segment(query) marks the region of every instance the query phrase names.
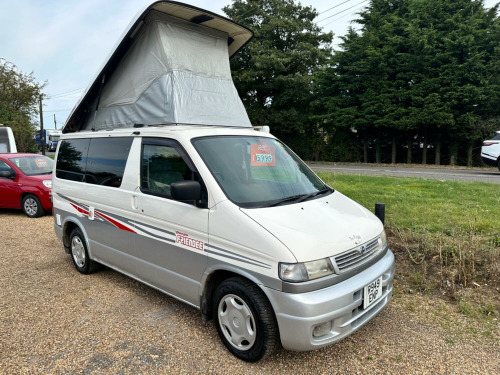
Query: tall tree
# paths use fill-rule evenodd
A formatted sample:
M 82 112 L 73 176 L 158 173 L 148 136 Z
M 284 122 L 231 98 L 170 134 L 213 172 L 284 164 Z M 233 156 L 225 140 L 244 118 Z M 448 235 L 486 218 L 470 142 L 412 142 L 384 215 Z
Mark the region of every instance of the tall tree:
M 311 119 L 316 107 L 312 105 L 315 93 L 315 74 L 330 58 L 332 33 L 325 33 L 313 22 L 318 13 L 311 7 L 304 7 L 294 0 L 234 0 L 231 6 L 226 6 L 223 10 L 230 18 L 250 28 L 255 34 L 254 39 L 231 60 L 233 79 L 253 124 L 269 125 L 274 134 L 288 142 L 292 142 L 297 150 L 302 156 L 315 157 L 308 152 L 312 146 L 310 142 L 306 147 L 305 140 L 322 142 L 317 124 Z
M 451 139 L 450 150 L 458 150 L 458 140 L 468 140 L 471 155 L 471 143 L 480 139 L 479 122 L 486 124 L 484 120 L 499 115 L 498 97 L 499 43 L 497 8 L 486 12 L 482 1 L 464 0 L 372 0 L 356 21 L 361 27 L 358 33 L 351 29 L 343 39 L 340 51 L 336 51 L 332 65 L 321 74 L 320 86 L 326 111 L 323 120 L 337 127 L 355 127 L 366 140 L 374 144 L 376 152 L 376 160 L 380 161 L 380 140 L 384 137 L 392 138 L 393 148 L 392 159 L 394 163 L 397 138 L 408 137 L 408 162 L 411 162 L 411 148 L 415 139 L 422 147 L 422 162 L 427 163 L 427 144 L 434 143 L 436 151 L 436 163 L 440 162 L 441 138 Z
M 16 66 L 12 63 L 0 58 L 0 123 L 12 128 L 14 133 L 18 150 L 21 151 L 31 152 L 35 150 L 34 137 L 35 126 L 33 122 L 34 116 L 38 115 L 38 105 L 45 83 L 41 84 L 35 80 L 33 73 L 26 74 L 19 71 Z

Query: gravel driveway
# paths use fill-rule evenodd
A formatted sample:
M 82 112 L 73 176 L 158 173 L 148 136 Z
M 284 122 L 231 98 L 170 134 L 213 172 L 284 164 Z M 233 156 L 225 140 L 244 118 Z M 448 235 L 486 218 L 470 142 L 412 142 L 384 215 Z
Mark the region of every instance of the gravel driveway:
M 397 292 L 391 303 L 383 312 L 354 335 L 332 346 L 313 352 L 298 353 L 281 350 L 271 357 L 257 364 L 249 364 L 238 360 L 227 352 L 218 338 L 213 322 L 204 323 L 196 310 L 116 272 L 107 269 L 86 277 L 77 272 L 53 232 L 51 216 L 29 219 L 17 211 L 0 210 L 0 374 L 134 374 L 143 373 L 202 374 L 409 374 L 500 374 L 500 344 L 492 339 L 460 332 L 466 330 L 468 322 L 448 308 L 442 301 Z M 454 330 L 445 329 L 435 310 L 452 319 Z

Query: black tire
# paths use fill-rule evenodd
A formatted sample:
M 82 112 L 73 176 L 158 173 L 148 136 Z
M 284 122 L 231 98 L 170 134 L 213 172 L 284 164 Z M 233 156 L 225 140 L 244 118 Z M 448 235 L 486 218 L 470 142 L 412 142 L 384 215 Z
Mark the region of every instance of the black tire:
M 497 162 L 498 165 L 497 165 L 500 172 L 500 157 Z
M 36 196 L 32 194 L 28 194 L 22 198 L 21 205 L 22 210 L 28 217 L 32 218 L 36 218 L 41 216 L 45 213 L 40 201 L 37 196 Z
M 226 280 L 217 287 L 213 300 L 214 321 L 220 338 L 228 350 L 238 358 L 248 362 L 255 362 L 269 355 L 276 350 L 279 344 L 279 332 L 273 309 L 265 295 L 254 283 L 242 278 L 235 277 Z M 243 340 L 240 344 L 231 342 L 231 338 L 236 341 L 239 336 L 235 333 L 241 329 L 249 336 L 249 331 L 253 333 L 252 338 Z M 227 301 L 232 301 L 246 311 L 247 317 L 245 318 L 238 308 L 230 308 Z M 225 323 L 223 316 L 232 317 Z M 246 322 L 245 328 L 241 323 Z
M 79 228 L 75 228 L 71 233 L 69 242 L 70 246 L 70 254 L 72 258 L 73 263 L 75 267 L 80 273 L 85 274 L 89 274 L 99 270 L 100 264 L 90 259 L 84 235 Z

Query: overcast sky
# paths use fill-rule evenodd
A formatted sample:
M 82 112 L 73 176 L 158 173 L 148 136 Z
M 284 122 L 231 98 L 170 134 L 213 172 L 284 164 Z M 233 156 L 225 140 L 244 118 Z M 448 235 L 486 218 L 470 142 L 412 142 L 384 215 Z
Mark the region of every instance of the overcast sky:
M 53 128 L 55 114 L 58 128 L 61 128 L 70 112 L 84 90 L 95 76 L 123 32 L 135 15 L 153 0 L 83 0 L 79 1 L 57 0 L 0 0 L 0 57 L 17 65 L 18 69 L 24 73 L 33 72 L 38 82 L 48 82 L 44 92 L 49 98 L 44 103 L 44 128 Z M 325 31 L 333 31 L 335 35 L 334 43 L 338 43 L 338 36 L 344 35 L 352 20 L 360 10 L 368 4 L 368 0 L 303 0 L 299 2 L 304 6 L 313 6 L 320 14 L 317 18 L 318 25 L 323 26 Z M 195 6 L 223 15 L 222 7 L 231 4 L 232 0 L 179 0 Z M 492 7 L 498 0 L 485 0 L 486 7 Z

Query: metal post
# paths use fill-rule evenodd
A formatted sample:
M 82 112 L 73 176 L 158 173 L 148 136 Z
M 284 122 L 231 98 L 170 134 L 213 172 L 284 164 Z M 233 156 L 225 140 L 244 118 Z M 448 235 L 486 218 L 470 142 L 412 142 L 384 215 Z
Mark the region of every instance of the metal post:
M 40 95 L 39 100 L 39 104 L 40 124 L 40 131 L 41 147 L 42 155 L 45 155 L 45 140 L 43 123 L 43 119 L 42 100 L 42 95 Z
M 384 223 L 385 225 L 385 203 L 377 202 L 379 203 L 375 203 L 375 215 L 379 218 L 383 225 Z

